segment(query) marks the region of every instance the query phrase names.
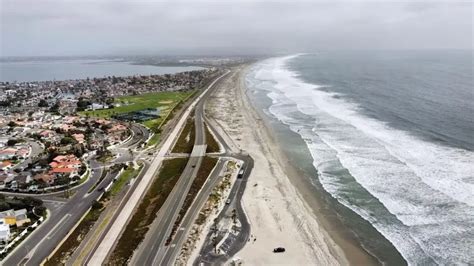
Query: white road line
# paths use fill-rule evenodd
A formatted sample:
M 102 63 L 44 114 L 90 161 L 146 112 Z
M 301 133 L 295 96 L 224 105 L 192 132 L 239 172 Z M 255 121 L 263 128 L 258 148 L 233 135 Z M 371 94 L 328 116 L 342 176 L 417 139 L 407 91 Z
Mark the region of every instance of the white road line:
M 56 229 L 57 229 L 65 223 L 62 223 L 72 215 L 68 213 L 68 214 L 65 215 L 53 228 L 50 233 L 49 235 L 48 233 L 47 239 L 51 239 L 57 232 Z
M 200 96 L 196 98 L 192 104 L 185 111 L 175 127 L 163 144 L 157 156 L 153 160 L 148 170 L 144 175 L 126 204 L 115 220 L 110 230 L 106 234 L 103 240 L 96 250 L 89 262 L 88 265 L 101 265 L 106 258 L 110 250 L 118 239 L 122 230 L 126 225 L 126 223 L 137 205 L 142 196 L 145 192 L 148 185 L 152 181 L 156 171 L 161 165 L 172 145 L 175 137 L 177 137 L 181 129 L 185 123 L 189 115 L 201 98 L 218 80 L 228 74 L 227 72 L 212 82 L 208 87 Z

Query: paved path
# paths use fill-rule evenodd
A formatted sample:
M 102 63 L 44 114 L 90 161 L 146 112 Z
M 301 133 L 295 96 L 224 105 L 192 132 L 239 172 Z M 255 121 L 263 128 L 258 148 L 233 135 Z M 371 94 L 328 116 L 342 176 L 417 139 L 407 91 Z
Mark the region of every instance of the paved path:
M 101 192 L 95 190 L 91 193 L 88 193 L 89 189 L 95 184 L 102 174 L 101 170 L 94 172 L 90 180 L 84 185 L 80 187 L 74 195 L 67 203 L 59 204 L 52 202 L 46 202 L 45 205 L 52 204 L 51 209 L 51 216 L 25 240 L 6 258 L 2 262 L 3 265 L 39 265 L 56 247 L 59 242 L 65 237 L 80 218 L 89 208 L 94 200 L 100 196 Z M 113 176 L 109 175 L 101 182 L 100 186 L 105 186 L 102 184 L 107 184 L 112 181 Z
M 128 201 L 124 208 L 120 213 L 101 243 L 88 263 L 88 265 L 101 265 L 106 259 L 125 226 L 139 202 L 149 186 L 167 154 L 171 149 L 175 139 L 177 138 L 188 117 L 193 110 L 210 88 L 226 73 L 218 78 L 198 97 L 194 101 L 186 110 L 171 133 L 161 147 L 159 152 L 152 162 L 149 168 Z M 202 160 L 202 155 L 189 160 L 196 165 Z M 189 161 L 185 170 L 188 175 L 194 172 L 197 168 L 192 167 L 190 171 L 189 166 Z M 196 134 L 196 139 L 202 140 L 204 135 L 203 132 L 200 134 Z M 197 145 L 201 145 L 205 142 L 199 141 L 194 144 Z M 195 119 L 196 122 L 199 119 Z
M 204 105 L 205 101 L 214 88 L 216 83 L 231 72 L 227 72 L 212 82 L 204 92 L 197 98 L 192 107 L 194 107 L 195 139 L 193 150 L 185 168 L 180 178 L 161 209 L 146 235 L 144 240 L 135 252 L 131 262 L 132 265 L 159 265 L 166 254 L 168 247 L 164 245 L 170 234 L 194 179 L 196 176 L 206 151 L 206 139 L 204 126 L 203 122 L 204 118 Z

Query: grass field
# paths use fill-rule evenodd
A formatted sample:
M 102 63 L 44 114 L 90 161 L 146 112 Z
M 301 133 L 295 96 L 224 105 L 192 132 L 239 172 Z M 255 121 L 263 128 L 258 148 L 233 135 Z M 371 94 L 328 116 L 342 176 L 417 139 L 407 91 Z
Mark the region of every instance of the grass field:
M 110 118 L 112 115 L 142 110 L 149 108 L 160 108 L 160 118 L 144 121 L 142 124 L 152 129 L 156 128 L 169 113 L 173 110 L 174 106 L 178 104 L 194 92 L 195 91 L 190 91 L 186 92 L 156 92 L 130 96 L 123 96 L 115 99 L 115 103 L 122 105 L 109 109 L 85 111 L 78 113 L 85 116 L 104 118 Z
M 123 171 L 119 178 L 115 181 L 111 188 L 109 192 L 111 196 L 116 196 L 122 189 L 125 184 L 133 178 L 134 178 L 138 175 L 141 170 L 143 166 L 142 164 L 138 169 L 134 169 L 133 167 L 128 167 L 127 169 Z
M 150 139 L 147 144 L 146 146 L 147 148 L 153 146 L 158 143 L 161 137 L 161 133 L 155 133 Z

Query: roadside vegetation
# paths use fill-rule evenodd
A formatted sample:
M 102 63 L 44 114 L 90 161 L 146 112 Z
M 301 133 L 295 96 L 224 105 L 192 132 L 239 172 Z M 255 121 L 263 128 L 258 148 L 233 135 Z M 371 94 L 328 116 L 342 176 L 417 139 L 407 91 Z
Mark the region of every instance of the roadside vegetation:
M 160 171 L 137 208 L 126 227 L 119 240 L 115 248 L 109 258 L 107 265 L 126 265 L 131 258 L 135 250 L 143 240 L 150 224 L 154 221 L 156 215 L 177 182 L 181 174 L 184 171 L 188 158 L 177 158 L 164 161 Z
M 50 258 L 45 261 L 44 265 L 47 266 L 65 265 L 68 259 L 74 252 L 79 246 L 81 242 L 87 234 L 97 220 L 104 209 L 104 205 L 102 201 L 95 201 L 92 205 L 91 209 L 84 218 L 75 229 Z
M 177 220 L 176 220 L 170 235 L 166 241 L 166 245 L 170 244 L 172 240 L 174 235 L 186 213 L 209 176 L 212 170 L 215 166 L 218 160 L 217 158 L 209 157 L 205 156 L 203 160 L 196 176 L 185 199 L 183 206 L 179 213 Z
M 185 126 L 182 131 L 172 150 L 172 153 L 191 153 L 194 145 L 195 137 L 195 127 L 194 118 L 189 117 L 186 122 Z
M 70 256 L 72 255 L 99 219 L 101 215 L 110 202 L 109 200 L 120 192 L 123 188 L 125 184 L 133 178 L 135 178 L 143 167 L 141 164 L 138 169 L 134 169 L 132 166 L 127 166 L 118 179 L 114 183 L 109 191 L 104 193 L 104 194 L 99 201 L 94 201 L 91 209 L 69 237 L 45 264 L 46 265 L 65 265 Z M 123 165 L 115 166 L 117 169 Z M 104 177 L 106 172 L 104 171 Z
M 155 145 L 160 141 L 161 137 L 161 133 L 156 133 L 150 138 L 151 139 L 147 142 L 146 147 L 151 147 Z
M 207 125 L 205 125 L 206 143 L 207 144 L 206 153 L 215 153 L 220 152 L 220 148 L 219 145 L 212 134 L 211 133 Z
M 107 197 L 114 196 L 115 196 L 121 191 L 125 184 L 131 180 L 131 179 L 136 177 L 140 172 L 143 167 L 143 165 L 141 165 L 136 169 L 129 165 L 126 168 L 117 179 L 113 184 L 111 188 L 107 193 Z

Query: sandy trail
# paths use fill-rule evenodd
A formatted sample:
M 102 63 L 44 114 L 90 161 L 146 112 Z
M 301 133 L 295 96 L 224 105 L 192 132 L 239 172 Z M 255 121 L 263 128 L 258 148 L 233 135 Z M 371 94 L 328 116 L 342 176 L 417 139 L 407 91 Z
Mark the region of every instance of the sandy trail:
M 245 95 L 245 87 L 244 80 L 245 68 L 243 67 L 226 80 L 212 96 L 207 105 L 207 114 L 219 124 L 233 142 L 232 146 L 242 149 L 247 152 L 254 158 L 255 164 L 243 197 L 243 205 L 251 225 L 251 238 L 249 243 L 235 256 L 245 264 L 250 265 L 344 265 L 349 264 L 342 251 L 319 224 L 313 212 L 293 185 L 285 172 L 286 164 L 278 157 L 275 145 L 262 121 L 249 104 Z M 273 254 L 272 249 L 280 246 L 285 247 L 287 252 L 279 254 Z

